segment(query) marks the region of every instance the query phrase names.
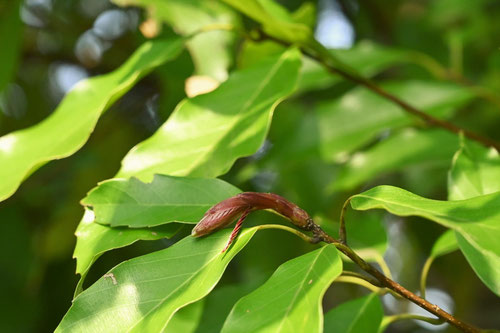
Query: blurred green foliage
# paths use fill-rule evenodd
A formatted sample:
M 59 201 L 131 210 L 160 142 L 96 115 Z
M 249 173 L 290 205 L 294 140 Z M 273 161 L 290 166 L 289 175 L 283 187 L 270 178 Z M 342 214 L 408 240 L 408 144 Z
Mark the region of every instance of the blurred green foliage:
M 72 257 L 76 239 L 74 234 L 84 210 L 78 202 L 100 181 L 110 178 L 120 170 L 120 162 L 130 149 L 156 132 L 186 95 L 184 87 L 187 77 L 203 74 L 223 82 L 231 72 L 246 69 L 270 55 L 280 54 L 284 47 L 268 42 L 255 44 L 230 31 L 208 33 L 211 37 L 194 39 L 180 55 L 141 80 L 103 114 L 86 144 L 72 156 L 47 164 L 25 179 L 16 193 L 0 204 L 1 255 L 0 260 L 0 332 L 44 332 L 54 330 L 69 308 L 78 279 Z M 408 116 L 386 101 L 347 81 L 329 75 L 309 59 L 304 59 L 297 92 L 276 108 L 267 139 L 257 154 L 239 159 L 223 179 L 243 190 L 276 192 L 299 204 L 327 228 L 337 219 L 343 202 L 351 195 L 379 184 L 395 185 L 426 197 L 444 200 L 448 197 L 446 182 L 452 154 L 459 148 L 458 137 L 440 130 L 428 129 L 417 119 Z M 493 0 L 415 1 L 347 0 L 304 3 L 297 1 L 281 1 L 293 14 L 280 12 L 279 6 L 266 8 L 281 18 L 277 22 L 262 20 L 267 32 L 290 38 L 281 28 L 288 25 L 300 33 L 340 18 L 326 15 L 334 9 L 345 17 L 354 34 L 351 50 L 331 50 L 332 55 L 386 86 L 402 98 L 470 130 L 500 141 L 500 51 L 498 40 L 500 33 L 500 2 Z M 177 34 L 190 34 L 206 23 L 230 23 L 240 27 L 254 27 L 258 24 L 214 0 L 198 11 L 191 6 L 197 1 L 121 1 L 79 0 L 9 1 L 0 1 L 0 136 L 32 126 L 51 115 L 73 84 L 83 78 L 109 73 L 118 68 L 141 46 L 150 34 L 168 38 Z M 182 309 L 169 325 L 187 327 L 183 318 L 201 318 L 209 331 L 219 332 L 229 311 L 239 298 L 260 286 L 283 262 L 313 250 L 313 246 L 298 241 L 296 237 L 277 231 L 259 232 L 230 264 L 217 288 L 204 301 Z M 482 327 L 499 327 L 500 301 L 480 282 L 461 253 L 457 252 L 436 260 L 426 284 L 438 287 L 454 297 L 456 315 Z M 412 290 L 418 290 L 418 272 L 444 228 L 431 223 L 406 223 L 394 218 L 375 214 L 372 233 L 384 224 L 388 234 L 387 261 L 398 281 Z M 141 242 L 103 255 L 87 274 L 86 288 L 120 261 L 165 248 L 190 232 L 184 229 L 172 239 Z M 366 295 L 366 290 L 348 284 L 333 284 L 323 300 L 325 312 L 347 300 Z M 250 218 L 248 224 L 282 223 L 279 217 L 259 212 Z M 393 332 L 413 332 L 419 329 L 411 322 L 389 326 Z M 231 304 L 222 304 L 224 316 L 211 315 L 206 311 L 221 298 Z M 214 171 L 203 169 L 199 172 L 216 176 L 230 167 L 232 160 Z M 258 147 L 266 133 L 260 133 L 248 151 Z M 329 28 L 327 34 L 348 35 L 348 31 Z M 65 136 L 65 128 L 51 134 L 55 139 Z M 12 166 L 0 164 L 2 170 L 16 170 Z M 136 4 L 142 7 L 117 7 L 122 4 Z M 1 173 L 3 186 L 10 175 Z M 70 122 L 66 130 L 82 125 Z M 157 239 L 141 233 L 140 239 Z M 375 244 L 385 250 L 385 240 Z M 244 102 L 247 95 L 234 97 Z M 282 85 L 292 84 L 281 78 Z M 394 312 L 389 302 L 384 306 Z M 86 112 L 83 99 L 81 112 Z

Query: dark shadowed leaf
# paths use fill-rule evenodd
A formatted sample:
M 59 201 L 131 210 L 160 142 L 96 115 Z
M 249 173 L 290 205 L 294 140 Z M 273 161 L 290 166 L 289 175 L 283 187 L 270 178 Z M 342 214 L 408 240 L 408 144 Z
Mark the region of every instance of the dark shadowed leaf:
M 343 303 L 329 311 L 325 316 L 324 321 L 324 332 L 328 333 L 332 332 L 339 333 L 377 333 L 383 317 L 383 309 L 382 304 L 377 294 L 372 294 Z

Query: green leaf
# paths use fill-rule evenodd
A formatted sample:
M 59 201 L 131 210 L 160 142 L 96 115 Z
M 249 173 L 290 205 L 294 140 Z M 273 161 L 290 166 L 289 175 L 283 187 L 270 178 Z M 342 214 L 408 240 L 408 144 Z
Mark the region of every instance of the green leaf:
M 126 226 L 134 228 L 149 227 L 173 222 L 190 223 L 197 223 L 208 209 L 219 202 L 242 192 L 230 184 L 218 179 L 189 178 L 160 175 L 155 175 L 151 183 L 144 183 L 135 178 L 127 179 L 113 179 L 105 181 L 91 191 L 86 198 L 82 200 L 82 204 L 92 207 L 95 214 L 95 222 L 113 226 Z
M 424 198 L 399 188 L 388 186 L 379 186 L 352 197 L 351 205 L 354 209 L 361 210 L 380 208 L 400 216 L 419 216 L 436 222 L 444 226 L 454 230 L 460 248 L 476 273 L 485 284 L 496 294 L 500 296 L 500 244 L 498 240 L 500 236 L 500 209 L 500 192 L 474 197 L 466 200 L 454 201 L 438 201 Z
M 177 38 L 173 38 L 166 40 L 159 40 L 145 43 L 118 69 L 108 74 L 81 81 L 68 93 L 55 111 L 47 118 L 35 126 L 8 134 L 0 138 L 0 200 L 4 200 L 14 193 L 22 181 L 41 166 L 51 160 L 64 158 L 72 154 L 82 147 L 93 130 L 99 117 L 111 104 L 125 93 L 143 76 L 149 72 L 155 67 L 177 56 L 182 49 L 183 39 Z
M 335 180 L 332 184 L 331 188 L 336 191 L 349 190 L 366 182 L 378 176 L 386 173 L 404 169 L 416 165 L 428 167 L 443 166 L 448 164 L 455 152 L 458 142 L 457 136 L 453 134 L 443 130 L 418 131 L 410 128 L 395 134 L 377 144 L 364 152 L 358 152 L 352 155 L 348 162 L 343 166 Z
M 188 35 L 200 30 L 200 28 L 216 24 L 239 25 L 237 17 L 233 11 L 223 4 L 216 1 L 193 0 L 113 0 L 117 5 L 136 6 L 146 7 L 151 15 L 156 19 L 172 26 L 176 32 L 184 35 Z M 189 50 L 198 75 L 208 75 L 219 81 L 224 81 L 228 75 L 227 71 L 232 62 L 232 47 L 235 40 L 235 36 L 233 32 L 220 30 L 216 31 L 205 32 L 190 39 L 185 45 Z
M 11 80 L 17 67 L 18 57 L 22 41 L 23 25 L 19 14 L 22 1 L 18 0 L 12 0 L 1 3 L 0 6 L 0 43 L 3 47 L 0 53 L 0 92 L 2 92 Z
M 448 180 L 448 186 L 449 200 L 460 200 L 500 191 L 500 157 L 497 151 L 493 148 L 488 149 L 484 147 L 474 143 L 466 141 L 462 136 L 460 147 L 453 160 Z
M 202 318 L 203 311 L 205 307 L 206 299 L 205 297 L 204 299 L 188 305 L 182 308 L 176 312 L 168 323 L 165 332 L 174 332 L 191 333 L 195 332 Z
M 296 49 L 290 49 L 277 57 L 273 57 L 258 65 L 235 73 L 213 92 L 185 100 L 180 104 L 167 121 L 155 134 L 132 149 L 122 161 L 122 167 L 117 176 L 121 178 L 135 176 L 144 181 L 150 181 L 155 173 L 179 176 L 213 177 L 227 172 L 237 158 L 255 153 L 262 144 L 268 131 L 275 106 L 295 89 L 300 67 L 300 52 Z
M 342 162 L 346 160 L 351 152 L 371 142 L 384 131 L 414 124 L 418 120 L 391 102 L 362 87 L 358 87 L 346 93 L 339 99 L 321 103 L 315 108 L 315 112 L 304 113 L 304 119 L 289 135 L 282 138 L 283 142 L 276 143 L 280 146 L 279 156 L 293 156 L 294 160 L 311 158 L 319 153 L 326 162 Z M 392 81 L 381 84 L 386 90 L 413 105 L 424 110 L 428 113 L 441 118 L 449 116 L 458 108 L 471 100 L 472 96 L 466 89 L 457 85 L 448 83 L 427 81 Z
M 399 64 L 412 62 L 408 52 L 379 45 L 367 40 L 358 43 L 349 49 L 333 49 L 329 51 L 333 56 L 349 66 L 356 69 L 359 73 L 365 77 L 371 77 L 391 67 Z M 302 74 L 299 84 L 298 91 L 303 92 L 316 89 L 323 89 L 343 81 L 344 79 L 327 71 L 323 66 L 316 61 L 308 58 L 305 58 Z
M 242 297 L 252 291 L 254 286 L 254 280 L 250 283 L 240 283 L 233 285 L 219 286 L 215 289 L 204 299 L 206 303 L 204 311 L 201 320 L 201 324 L 196 328 L 196 333 L 220 333 L 225 320 L 236 302 Z
M 82 275 L 76 289 L 76 294 L 82 291 L 84 279 L 88 272 L 91 266 L 101 255 L 110 250 L 127 246 L 139 240 L 155 240 L 165 238 L 170 238 L 178 232 L 183 226 L 179 224 L 169 224 L 153 228 L 140 228 L 136 229 L 118 228 L 111 228 L 94 222 L 94 215 L 92 211 L 86 210 L 85 214 L 76 231 L 77 241 L 73 257 L 77 258 L 76 273 Z
M 440 256 L 442 256 L 452 252 L 459 249 L 453 230 L 448 230 L 442 234 L 435 242 L 432 247 L 430 257 L 434 259 Z
M 323 324 L 322 309 L 321 301 L 324 294 L 329 286 L 342 271 L 342 263 L 336 249 L 333 245 L 327 245 L 316 250 L 291 260 L 281 265 L 266 283 L 248 295 L 239 300 L 233 308 L 223 327 L 222 332 L 321 332 Z
M 190 236 L 186 237 L 169 248 L 123 262 L 111 270 L 90 287 L 75 298 L 71 307 L 56 330 L 56 332 L 152 332 L 161 331 L 165 328 L 175 312 L 181 308 L 202 298 L 212 290 L 219 280 L 230 261 L 248 242 L 258 228 L 244 229 L 236 241 L 227 252 L 221 253 L 227 242 L 231 230 L 223 230 L 202 239 L 198 239 Z
M 411 125 L 416 119 L 391 102 L 364 88 L 359 87 L 346 94 L 338 100 L 320 105 L 317 111 L 320 150 L 325 160 L 335 160 L 340 159 L 348 153 L 374 139 L 376 135 L 385 130 L 396 127 Z M 382 85 L 386 90 L 412 105 L 440 118 L 448 116 L 457 108 L 465 104 L 472 96 L 466 89 L 453 84 L 438 82 L 406 81 L 404 82 L 391 82 Z
M 244 1 L 236 0 L 223 0 L 223 1 L 257 22 L 261 23 L 263 31 L 272 36 L 286 41 L 292 43 L 297 43 L 308 44 L 313 38 L 312 30 L 305 24 L 295 21 L 292 15 L 282 6 L 271 0 L 248 0 Z
M 329 311 L 325 316 L 324 321 L 325 321 L 324 330 L 326 332 L 345 333 L 377 333 L 383 317 L 383 310 L 381 302 L 377 294 L 372 293 L 372 294 L 343 303 Z

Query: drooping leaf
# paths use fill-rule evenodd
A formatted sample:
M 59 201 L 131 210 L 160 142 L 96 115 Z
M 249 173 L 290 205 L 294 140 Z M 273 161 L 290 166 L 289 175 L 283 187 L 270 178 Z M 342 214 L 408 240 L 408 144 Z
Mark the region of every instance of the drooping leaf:
M 281 265 L 266 283 L 248 295 L 239 300 L 234 306 L 223 327 L 222 332 L 322 332 L 323 322 L 321 301 L 326 290 L 336 277 L 342 273 L 342 263 L 336 249 L 333 245 L 327 245 L 316 250 L 291 260 Z
M 500 157 L 497 151 L 493 148 L 488 149 L 475 143 L 468 142 L 463 136 L 460 141 L 460 148 L 454 158 L 449 175 L 448 182 L 448 192 L 449 200 L 460 200 L 500 191 Z
M 194 0 L 113 0 L 117 5 L 126 6 L 139 6 L 147 8 L 149 13 L 156 19 L 172 26 L 176 32 L 184 35 L 188 35 L 197 32 L 200 28 L 218 24 L 221 25 L 225 24 L 235 26 L 240 25 L 234 12 L 221 3 L 216 1 Z M 186 45 L 190 53 L 198 75 L 207 75 L 219 81 L 224 81 L 228 75 L 227 71 L 232 61 L 232 49 L 235 38 L 234 32 L 220 30 L 208 31 L 194 37 L 187 42 Z
M 6 1 L 0 5 L 0 45 L 2 45 L 2 50 L 0 53 L 0 93 L 4 90 L 8 83 L 11 79 L 17 67 L 18 57 L 22 40 L 23 25 L 20 16 L 20 7 L 23 1 L 17 0 L 13 0 L 11 1 Z
M 245 246 L 255 233 L 258 228 L 244 229 L 236 241 L 227 252 L 221 253 L 227 242 L 231 230 L 223 230 L 202 239 L 187 237 L 168 248 L 121 263 L 106 274 L 90 287 L 75 298 L 71 307 L 57 328 L 55 332 L 161 332 L 168 324 L 174 313 L 181 308 L 202 298 L 212 290 L 219 280 L 231 259 Z
M 435 258 L 445 255 L 459 249 L 453 230 L 447 230 L 435 241 L 431 250 L 430 257 Z
M 178 177 L 162 175 L 155 175 L 151 183 L 144 183 L 135 178 L 127 179 L 112 179 L 101 183 L 98 187 L 94 188 L 81 203 L 87 206 L 91 206 L 95 214 L 95 221 L 102 224 L 108 224 L 114 227 L 119 226 L 126 226 L 134 228 L 150 227 L 172 222 L 191 223 L 197 223 L 208 209 L 219 202 L 242 192 L 230 184 L 218 179 L 213 179 Z
M 134 229 L 124 228 L 113 228 L 99 224 L 94 221 L 94 215 L 92 211 L 86 210 L 85 214 L 76 231 L 77 241 L 73 257 L 77 259 L 76 272 L 82 276 L 77 286 L 75 294 L 82 292 L 84 279 L 93 263 L 104 253 L 111 250 L 127 246 L 139 240 L 155 240 L 165 238 L 170 238 L 174 235 L 181 229 L 182 225 L 173 223 L 153 228 L 138 228 Z
M 277 57 L 273 57 L 258 65 L 235 73 L 217 89 L 213 92 L 185 100 L 180 104 L 167 121 L 152 137 L 144 141 L 131 150 L 124 159 L 117 177 L 124 178 L 135 176 L 144 181 L 150 181 L 155 173 L 182 176 L 213 177 L 227 172 L 237 158 L 255 153 L 263 142 L 269 127 L 273 111 L 277 103 L 293 91 L 297 81 L 300 65 L 300 52 L 296 49 L 290 49 Z
M 352 197 L 351 206 L 358 210 L 365 210 L 378 208 L 386 210 L 396 215 L 403 216 L 416 215 L 437 222 L 444 226 L 454 230 L 459 246 L 479 278 L 496 294 L 500 296 L 500 244 L 498 240 L 500 236 L 500 209 L 500 192 L 474 197 L 466 200 L 452 201 L 438 201 L 424 198 L 402 189 L 390 186 L 379 186 Z
M 331 189 L 340 191 L 352 189 L 377 176 L 390 172 L 404 169 L 408 167 L 416 165 L 428 167 L 433 166 L 443 166 L 448 165 L 455 152 L 458 143 L 458 139 L 456 135 L 443 130 L 417 131 L 413 129 L 406 129 L 384 140 L 367 150 L 353 154 L 347 163 L 343 166 L 338 175 L 332 184 Z
M 41 166 L 51 160 L 64 158 L 76 152 L 87 140 L 101 114 L 115 101 L 125 93 L 143 76 L 149 72 L 155 67 L 177 56 L 182 49 L 183 39 L 179 38 L 146 42 L 120 67 L 111 73 L 81 81 L 68 93 L 53 114 L 35 126 L 8 134 L 0 138 L 0 200 L 4 200 L 14 193 L 22 181 Z
M 325 316 L 324 321 L 324 332 L 347 333 L 377 333 L 383 317 L 383 310 L 381 302 L 377 294 L 372 293 L 372 294 L 343 303 L 329 311 Z

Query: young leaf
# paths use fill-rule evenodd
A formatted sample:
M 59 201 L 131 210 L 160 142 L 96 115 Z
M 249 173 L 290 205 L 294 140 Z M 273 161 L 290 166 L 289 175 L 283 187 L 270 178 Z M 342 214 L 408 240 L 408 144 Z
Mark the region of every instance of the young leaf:
M 0 199 L 4 200 L 14 193 L 22 181 L 37 169 L 49 161 L 66 157 L 77 151 L 87 140 L 101 114 L 115 101 L 124 94 L 143 76 L 148 73 L 155 67 L 176 57 L 183 48 L 183 39 L 177 37 L 164 40 L 159 40 L 147 42 L 140 47 L 123 65 L 111 73 L 81 81 L 68 93 L 55 111 L 47 118 L 35 126 L 8 134 L 0 138 Z
M 167 121 L 155 134 L 132 149 L 124 159 L 117 177 L 125 178 L 135 176 L 144 181 L 150 181 L 155 173 L 179 176 L 213 177 L 227 172 L 237 158 L 255 153 L 262 144 L 267 133 L 275 105 L 295 89 L 300 67 L 300 52 L 296 49 L 290 49 L 277 57 L 273 57 L 258 65 L 235 73 L 213 92 L 185 100 L 180 104 Z
M 383 317 L 383 309 L 378 294 L 372 294 L 343 303 L 329 311 L 325 316 L 324 321 L 324 332 L 347 333 L 377 333 Z
M 138 228 L 134 229 L 122 228 L 113 228 L 99 224 L 94 222 L 94 215 L 92 211 L 86 210 L 85 214 L 76 231 L 77 241 L 73 257 L 77 258 L 76 273 L 82 276 L 77 286 L 75 294 L 81 293 L 84 280 L 92 264 L 104 253 L 110 250 L 127 246 L 139 240 L 155 240 L 165 238 L 170 238 L 174 235 L 181 229 L 182 225 L 173 223 L 153 228 Z
M 441 130 L 419 131 L 412 129 L 407 129 L 393 135 L 377 144 L 366 151 L 353 154 L 349 161 L 343 166 L 331 187 L 334 190 L 339 191 L 352 189 L 377 176 L 390 172 L 403 169 L 413 165 L 440 166 L 448 165 L 450 160 L 454 154 L 458 143 L 457 135 Z M 400 148 L 405 146 L 405 150 Z
M 322 332 L 323 322 L 321 301 L 326 290 L 334 280 L 342 271 L 342 263 L 336 249 L 333 245 L 327 245 L 316 250 L 291 260 L 281 265 L 266 283 L 248 295 L 239 300 L 234 306 L 223 327 L 222 332 Z
M 351 206 L 358 210 L 365 210 L 379 208 L 384 209 L 396 215 L 403 216 L 416 215 L 434 221 L 454 230 L 456 235 L 459 246 L 479 278 L 496 294 L 500 296 L 500 242 L 500 225 L 498 221 L 500 217 L 500 192 L 479 196 L 465 200 L 455 201 L 442 201 L 427 199 L 416 195 L 402 189 L 390 186 L 379 186 L 352 197 Z
M 500 157 L 497 151 L 492 148 L 488 149 L 471 142 L 466 141 L 462 136 L 459 149 L 454 158 L 449 175 L 448 186 L 449 200 L 460 200 L 500 191 Z
M 242 192 L 230 184 L 218 179 L 212 179 L 177 177 L 162 175 L 155 175 L 151 183 L 144 183 L 135 178 L 127 179 L 113 179 L 103 182 L 95 188 L 82 200 L 82 204 L 92 207 L 95 214 L 95 221 L 102 224 L 108 224 L 114 227 L 119 226 L 126 226 L 134 228 L 150 227 L 173 222 L 196 223 L 202 218 L 206 211 L 219 202 Z
M 453 230 L 447 230 L 435 241 L 431 250 L 430 257 L 434 259 L 441 256 L 445 255 L 459 249 Z
M 75 298 L 71 307 L 57 328 L 55 332 L 155 332 L 164 330 L 175 312 L 181 308 L 202 298 L 210 292 L 218 282 L 231 259 L 244 247 L 256 232 L 258 228 L 244 229 L 237 240 L 227 252 L 222 253 L 231 230 L 222 230 L 203 239 L 197 239 L 189 236 L 168 248 L 121 263 L 106 274 L 90 287 Z

